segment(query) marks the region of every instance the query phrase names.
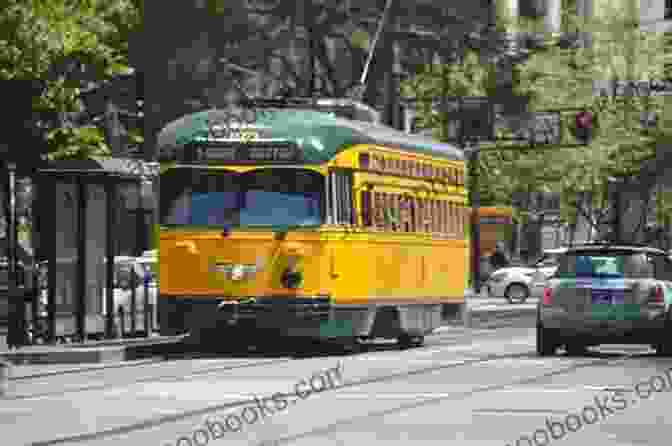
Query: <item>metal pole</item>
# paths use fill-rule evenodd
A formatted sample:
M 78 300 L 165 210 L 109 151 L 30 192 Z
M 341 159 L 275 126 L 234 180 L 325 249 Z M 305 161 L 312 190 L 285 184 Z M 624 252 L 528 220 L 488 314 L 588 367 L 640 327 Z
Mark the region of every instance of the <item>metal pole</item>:
M 10 347 L 17 347 L 24 344 L 25 338 L 25 334 L 23 330 L 25 313 L 23 296 L 19 294 L 17 271 L 17 251 L 16 247 L 17 241 L 16 212 L 16 164 L 12 163 L 7 163 L 9 186 L 9 210 L 7 234 L 8 246 L 8 287 L 11 311 L 8 338 L 8 343 Z
M 115 314 L 114 301 L 114 264 L 115 248 L 114 241 L 116 225 L 116 211 L 115 207 L 116 199 L 116 187 L 114 183 L 113 177 L 107 177 L 105 186 L 106 188 L 106 208 L 107 212 L 106 245 L 106 291 L 105 295 L 106 321 L 106 328 L 105 330 L 106 338 L 111 339 L 114 337 L 114 318 Z
M 150 337 L 151 333 L 151 313 L 150 308 L 149 285 L 149 274 L 144 270 L 143 282 L 144 300 L 144 325 L 145 337 Z
M 80 176 L 77 180 L 77 190 L 78 202 L 74 205 L 78 207 L 78 218 L 77 227 L 78 233 L 77 250 L 78 254 L 77 275 L 77 334 L 80 342 L 86 342 L 86 337 L 87 289 L 86 273 L 87 269 L 86 263 L 87 261 L 86 249 L 87 231 L 87 209 L 88 205 L 87 194 L 88 186 Z
M 57 214 L 61 197 L 57 196 L 56 179 L 48 174 L 42 174 L 40 177 L 40 185 L 42 189 L 42 197 L 43 199 L 49 190 L 49 197 L 43 201 L 44 207 L 50 209 L 43 214 L 49 220 L 41 227 L 45 229 L 43 232 L 43 239 L 49 240 L 47 271 L 47 286 L 48 290 L 47 295 L 48 336 L 47 343 L 55 343 L 57 335 L 56 322 L 56 284 L 57 276 L 56 272 L 57 266 Z M 46 228 L 49 228 L 49 236 L 46 237 Z
M 469 192 L 471 208 L 471 231 L 472 261 L 472 281 L 474 292 L 477 293 L 480 291 L 480 222 L 479 214 L 480 202 L 480 191 L 479 170 L 480 152 L 477 146 L 470 149 L 470 177 Z
M 130 304 L 130 327 L 131 337 L 135 337 L 136 331 L 136 293 L 137 283 L 135 271 L 135 263 L 132 262 L 130 265 L 130 285 L 131 289 Z
M 307 96 L 312 98 L 315 92 L 315 85 L 316 81 L 315 70 L 315 45 L 313 31 L 313 5 L 312 0 L 304 0 L 305 11 L 303 16 L 307 41 L 308 45 L 307 46 L 308 55 L 307 60 L 308 81 L 307 90 Z

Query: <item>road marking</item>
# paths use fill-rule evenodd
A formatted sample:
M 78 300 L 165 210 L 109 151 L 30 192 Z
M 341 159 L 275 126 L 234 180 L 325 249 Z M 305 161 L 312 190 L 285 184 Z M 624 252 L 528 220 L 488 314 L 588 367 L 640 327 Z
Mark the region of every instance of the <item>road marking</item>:
M 493 393 L 501 392 L 510 393 L 573 393 L 584 388 L 580 387 L 566 388 L 537 388 L 517 387 L 513 387 L 515 388 L 510 388 L 493 391 Z
M 31 414 L 35 411 L 34 410 L 33 408 L 27 408 L 7 407 L 0 407 L 0 412 L 8 412 L 11 414 Z
M 566 415 L 570 413 L 570 411 L 566 411 L 549 409 L 480 409 L 478 410 L 472 410 L 472 414 L 476 415 L 499 416 L 530 416 L 534 415 L 535 416 L 549 414 L 560 415 Z

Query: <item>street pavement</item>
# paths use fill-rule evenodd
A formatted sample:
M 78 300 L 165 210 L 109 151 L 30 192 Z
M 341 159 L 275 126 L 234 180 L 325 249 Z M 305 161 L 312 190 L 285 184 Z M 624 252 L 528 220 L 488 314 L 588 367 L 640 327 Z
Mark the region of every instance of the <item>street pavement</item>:
M 490 330 L 446 327 L 428 338 L 425 347 L 403 350 L 390 346 L 375 346 L 353 355 L 316 354 L 301 358 L 271 353 L 175 359 L 153 363 L 11 380 L 8 395 L 0 404 L 0 434 L 3 446 L 32 444 L 145 445 L 317 445 L 397 444 L 514 445 L 519 437 L 528 434 L 531 442 L 523 440 L 516 444 L 534 444 L 535 429 L 538 444 L 561 444 L 559 424 L 550 432 L 545 423 L 564 423 L 564 443 L 580 445 L 668 445 L 669 436 L 672 378 L 668 378 L 672 360 L 656 357 L 647 346 L 619 346 L 599 349 L 582 358 L 568 357 L 562 352 L 551 358 L 537 358 L 534 352 L 534 331 L 531 324 Z M 301 398 L 287 396 L 289 404 L 282 410 L 273 404 L 262 406 L 264 398 L 290 392 L 302 378 L 321 385 L 326 375 L 331 377 L 332 388 Z M 218 439 L 214 440 L 207 431 L 206 419 Z M 584 414 L 584 422 L 571 416 Z M 658 393 L 651 391 L 652 385 L 663 390 Z M 235 431 L 226 431 L 226 420 Z

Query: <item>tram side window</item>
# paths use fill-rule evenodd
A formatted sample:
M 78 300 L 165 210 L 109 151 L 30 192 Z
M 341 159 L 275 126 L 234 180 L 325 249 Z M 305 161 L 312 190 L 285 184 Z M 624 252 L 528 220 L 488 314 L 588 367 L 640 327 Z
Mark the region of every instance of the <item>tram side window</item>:
M 462 218 L 461 207 L 459 203 L 454 204 L 455 222 L 455 228 L 457 235 L 459 235 L 463 234 L 463 223 Z
M 369 191 L 362 191 L 360 195 L 361 210 L 362 220 L 362 226 L 369 227 L 373 225 L 372 210 L 373 210 L 372 197 L 372 193 Z
M 330 173 L 330 180 L 331 184 L 329 193 L 332 197 L 330 201 L 337 204 L 335 209 L 329 211 L 333 213 L 335 210 L 336 215 L 331 216 L 336 224 L 356 224 L 356 219 L 354 211 L 353 186 L 353 180 L 352 173 L 347 171 Z
M 431 200 L 425 199 L 424 208 L 424 232 L 430 233 L 433 232 L 432 229 L 433 222 L 432 219 L 432 204 Z
M 383 194 L 379 192 L 375 192 L 374 195 L 374 209 L 373 209 L 375 217 L 374 222 L 374 226 L 377 228 L 384 228 L 385 224 L 385 213 L 384 215 L 385 208 L 385 204 Z
M 439 209 L 441 218 L 440 219 L 441 223 L 440 232 L 444 234 L 448 234 L 447 226 L 447 222 L 446 201 L 442 199 L 439 203 L 440 207 Z
M 451 234 L 456 234 L 456 225 L 454 213 L 454 207 L 452 202 L 448 202 L 447 204 L 448 218 L 448 233 Z
M 410 197 L 406 196 L 400 196 L 401 217 L 402 231 L 407 232 L 413 232 L 413 218 Z

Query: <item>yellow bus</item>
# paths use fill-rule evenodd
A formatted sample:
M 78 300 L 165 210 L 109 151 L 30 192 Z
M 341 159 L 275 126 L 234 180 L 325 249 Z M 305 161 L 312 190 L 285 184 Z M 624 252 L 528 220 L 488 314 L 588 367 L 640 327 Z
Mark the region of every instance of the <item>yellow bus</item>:
M 158 147 L 163 167 L 160 179 L 159 276 L 158 316 L 161 334 L 172 335 L 188 332 L 204 342 L 243 343 L 279 336 L 325 340 L 354 346 L 361 339 L 381 338 L 396 339 L 404 346 L 421 345 L 425 336 L 441 324 L 442 306 L 463 307 L 469 255 L 464 159 L 462 151 L 453 146 L 402 133 L 382 125 L 347 119 L 309 109 L 270 107 L 242 125 L 231 125 L 231 111 L 211 110 L 189 115 L 167 126 L 159 136 Z M 221 337 L 222 332 L 245 335 Z

